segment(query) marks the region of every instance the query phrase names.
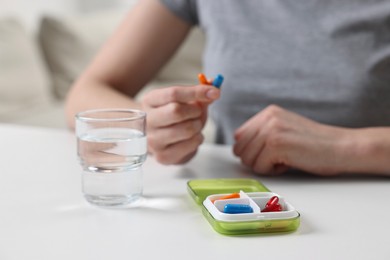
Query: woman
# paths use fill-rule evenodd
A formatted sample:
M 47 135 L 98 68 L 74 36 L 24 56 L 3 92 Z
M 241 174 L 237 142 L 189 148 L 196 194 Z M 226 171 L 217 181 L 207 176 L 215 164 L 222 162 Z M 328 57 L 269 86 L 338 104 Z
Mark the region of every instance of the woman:
M 68 96 L 66 110 L 69 123 L 72 127 L 74 114 L 82 110 L 99 107 L 138 108 L 148 112 L 148 149 L 161 163 L 170 164 L 184 163 L 192 158 L 203 140 L 201 132 L 207 117 L 207 109 L 211 103 L 211 114 L 217 126 L 217 142 L 233 145 L 234 152 L 244 164 L 261 174 L 278 174 L 294 168 L 320 175 L 332 175 L 344 173 L 359 173 L 390 174 L 390 110 L 387 61 L 390 54 L 388 42 L 390 31 L 386 22 L 390 12 L 390 3 L 379 0 L 369 2 L 352 0 L 334 1 L 308 1 L 227 0 L 221 1 L 197 0 L 141 0 L 128 16 L 73 87 Z M 204 70 L 207 75 L 223 74 L 226 79 L 221 91 L 209 85 L 175 86 L 151 91 L 138 103 L 133 98 L 167 61 L 183 41 L 190 30 L 194 25 L 198 25 L 206 32 L 207 42 L 204 58 Z

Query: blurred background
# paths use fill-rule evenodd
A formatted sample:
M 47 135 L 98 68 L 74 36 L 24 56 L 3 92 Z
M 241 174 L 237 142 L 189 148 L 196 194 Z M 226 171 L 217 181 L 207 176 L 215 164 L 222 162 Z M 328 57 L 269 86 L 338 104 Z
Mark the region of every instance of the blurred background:
M 65 127 L 63 107 L 63 101 L 69 87 L 114 29 L 125 13 L 134 4 L 135 0 L 7 0 L 0 0 L 0 122 L 61 128 Z
M 5 123 L 60 128 L 66 128 L 63 104 L 69 88 L 124 17 L 139 0 L 0 0 L 0 123 Z M 195 27 L 181 48 L 170 61 L 140 95 L 151 88 L 180 84 L 197 84 L 197 74 L 202 71 L 201 61 L 204 43 L 203 33 Z M 206 128 L 206 140 L 212 140 L 213 126 L 210 121 Z
M 28 27 L 36 26 L 42 15 L 46 14 L 59 15 L 86 14 L 106 10 L 116 11 L 125 10 L 137 1 L 135 0 L 36 0 L 32 1 L 26 0 L 0 0 L 0 16 L 15 16 L 22 20 Z

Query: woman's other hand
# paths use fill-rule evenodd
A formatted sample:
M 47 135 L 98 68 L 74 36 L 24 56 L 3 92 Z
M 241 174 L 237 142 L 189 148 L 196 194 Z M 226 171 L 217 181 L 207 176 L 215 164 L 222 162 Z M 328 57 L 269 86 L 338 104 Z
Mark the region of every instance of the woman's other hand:
M 352 138 L 353 134 L 348 134 L 352 131 L 344 128 L 334 127 L 318 123 L 275 105 L 271 105 L 251 118 L 246 122 L 236 131 L 235 136 L 234 154 L 241 158 L 242 163 L 260 174 L 280 174 L 290 168 L 294 168 L 320 175 L 334 175 L 343 172 L 348 172 L 352 167 L 352 162 L 346 159 L 345 152 L 347 147 L 351 147 Z

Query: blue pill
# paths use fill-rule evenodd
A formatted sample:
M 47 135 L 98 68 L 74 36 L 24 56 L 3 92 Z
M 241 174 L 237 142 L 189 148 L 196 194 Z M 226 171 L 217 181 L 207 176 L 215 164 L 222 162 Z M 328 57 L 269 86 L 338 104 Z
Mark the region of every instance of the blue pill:
M 253 213 L 253 210 L 251 206 L 244 204 L 226 204 L 224 208 L 224 213 L 232 214 L 247 213 Z
M 221 74 L 218 74 L 213 81 L 212 85 L 218 88 L 220 88 L 221 84 L 222 85 L 224 78 Z

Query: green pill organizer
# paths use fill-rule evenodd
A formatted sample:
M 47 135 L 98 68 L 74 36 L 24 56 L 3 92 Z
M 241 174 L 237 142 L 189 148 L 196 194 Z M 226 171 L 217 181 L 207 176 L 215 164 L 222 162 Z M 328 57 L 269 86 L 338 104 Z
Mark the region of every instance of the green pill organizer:
M 230 235 L 256 234 L 260 233 L 289 232 L 295 231 L 300 226 L 300 215 L 291 204 L 290 204 L 281 196 L 272 192 L 261 183 L 253 179 L 201 179 L 197 180 L 191 180 L 187 183 L 189 193 L 198 205 L 201 205 L 203 214 L 215 230 L 221 234 Z M 253 208 L 253 213 L 228 214 L 223 212 L 225 204 L 242 204 L 249 205 Z M 282 211 L 274 212 L 261 212 L 269 199 L 274 196 L 278 196 L 280 205 L 282 206 Z M 218 200 L 221 198 L 233 193 L 239 193 L 241 197 L 228 199 Z

